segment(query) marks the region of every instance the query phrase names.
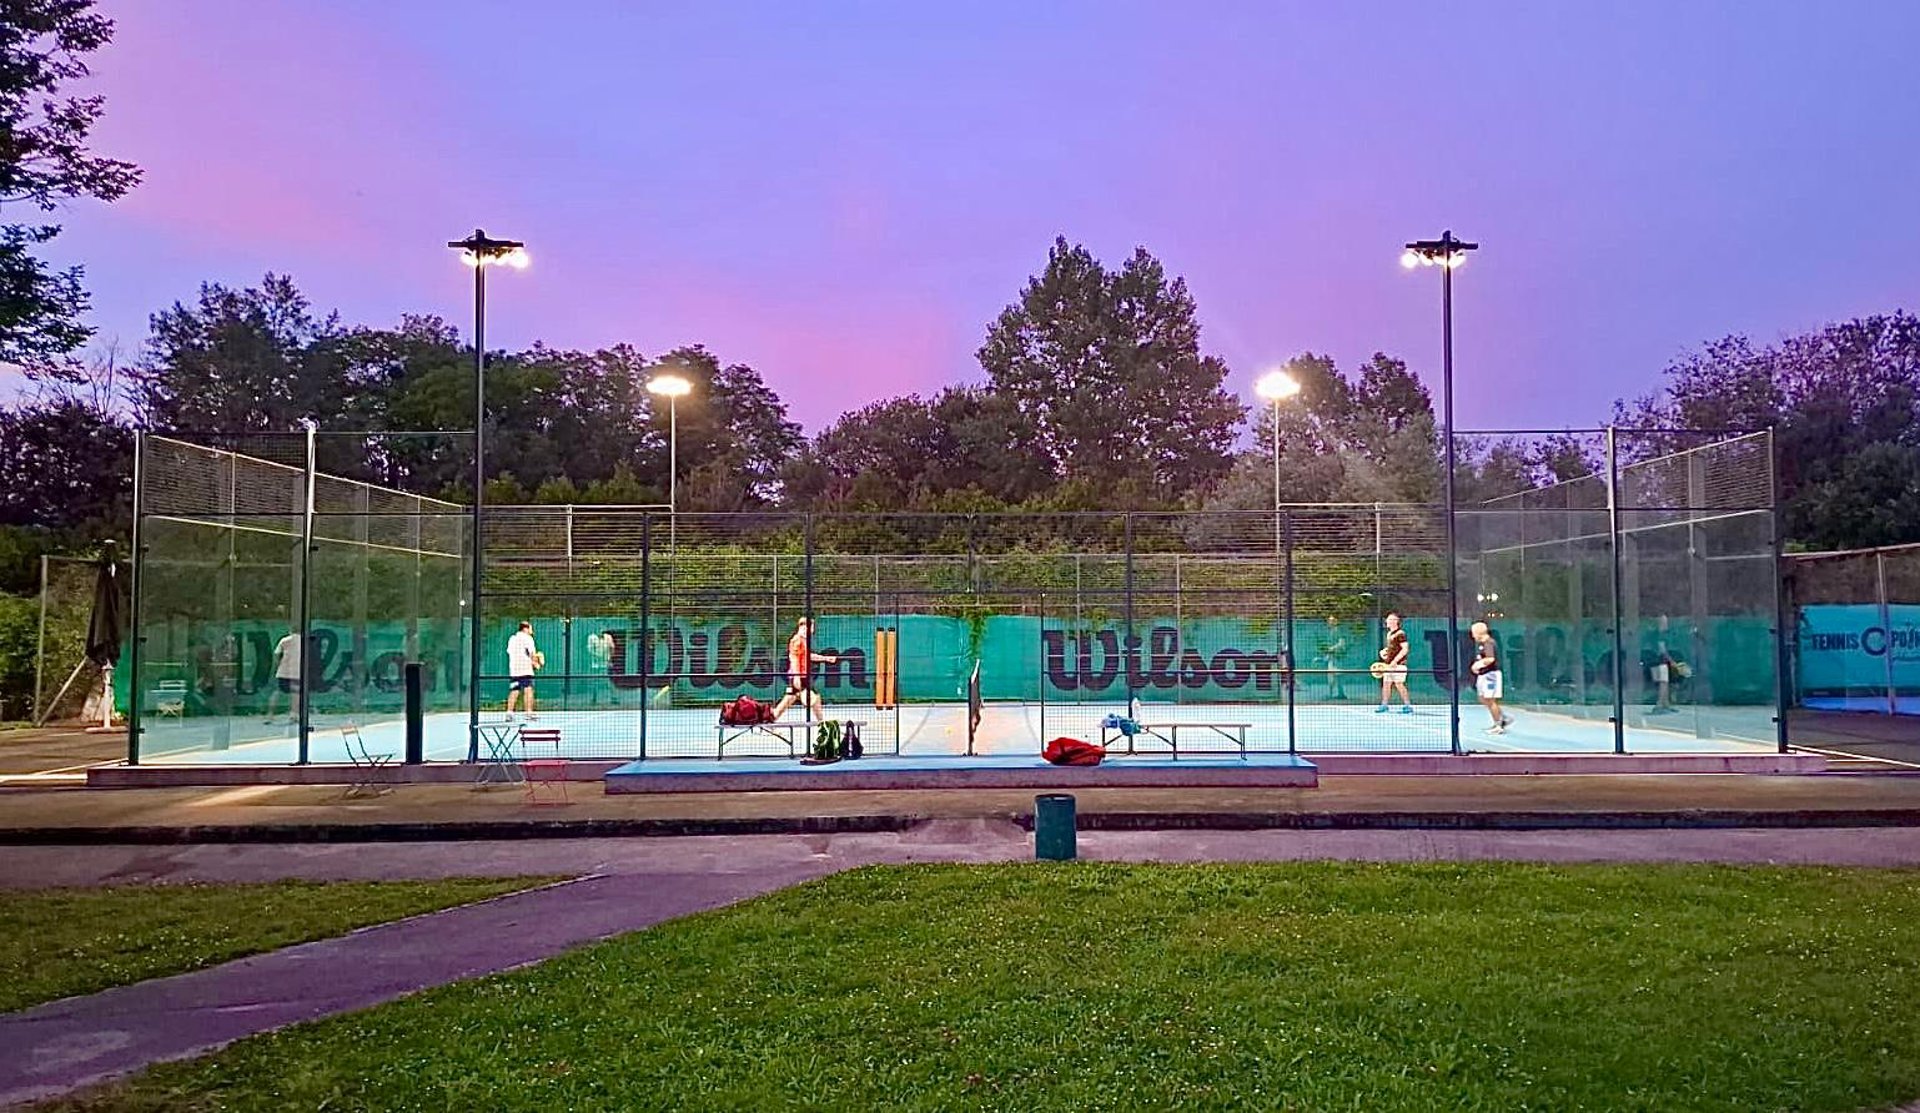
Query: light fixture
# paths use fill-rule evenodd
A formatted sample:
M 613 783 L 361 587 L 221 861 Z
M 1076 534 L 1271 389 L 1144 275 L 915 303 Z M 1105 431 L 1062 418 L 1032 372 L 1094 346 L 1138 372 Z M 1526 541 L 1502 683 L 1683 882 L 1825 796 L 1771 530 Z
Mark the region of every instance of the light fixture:
M 1255 393 L 1263 399 L 1276 402 L 1299 395 L 1302 389 L 1300 382 L 1291 374 L 1284 370 L 1273 370 L 1262 376 L 1255 384 Z
M 688 379 L 680 375 L 671 373 L 664 373 L 651 377 L 647 383 L 647 390 L 651 393 L 670 398 L 684 397 L 692 391 L 692 384 Z

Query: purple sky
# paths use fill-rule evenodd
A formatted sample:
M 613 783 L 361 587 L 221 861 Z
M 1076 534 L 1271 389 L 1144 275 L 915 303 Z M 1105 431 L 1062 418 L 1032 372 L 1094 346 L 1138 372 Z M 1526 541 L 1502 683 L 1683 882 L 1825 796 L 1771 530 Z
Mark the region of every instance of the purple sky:
M 87 265 L 102 337 L 137 349 L 150 312 L 213 280 L 247 285 L 269 269 L 291 273 L 313 300 L 357 323 L 393 323 L 404 310 L 468 320 L 470 285 L 444 242 L 479 226 L 529 241 L 535 265 L 494 284 L 489 340 L 587 348 L 625 339 L 651 352 L 692 341 L 759 368 L 811 431 L 865 401 L 980 376 L 972 355 L 990 321 L 1064 233 L 1112 261 L 1143 244 L 1188 281 L 1202 311 L 1204 347 L 1226 358 L 1243 393 L 1262 366 L 1310 347 L 1350 364 L 1384 348 L 1438 380 L 1438 274 L 1398 267 L 1400 243 L 1450 228 L 1485 245 L 1456 281 L 1458 400 L 1462 427 L 1582 425 L 1603 422 L 1615 397 L 1640 393 L 1682 348 L 1736 330 L 1766 339 L 1841 317 L 1920 305 L 1920 102 L 1910 49 L 1920 38 L 1920 4 L 1855 2 L 1391 4 L 1061 2 L 664 4 L 577 0 L 104 0 L 121 29 L 94 67 L 110 105 L 98 147 L 144 166 L 148 181 L 120 204 L 75 206 L 59 254 Z

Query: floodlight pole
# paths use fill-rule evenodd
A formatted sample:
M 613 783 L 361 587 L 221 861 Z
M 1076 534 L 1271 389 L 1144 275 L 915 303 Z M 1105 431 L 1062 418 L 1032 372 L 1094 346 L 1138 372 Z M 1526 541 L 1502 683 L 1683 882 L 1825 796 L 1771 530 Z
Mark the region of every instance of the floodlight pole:
M 1280 398 L 1277 396 L 1272 399 L 1273 495 L 1275 512 L 1281 509 L 1281 449 L 1278 426 L 1280 418 Z
M 1450 259 L 1442 268 L 1443 298 L 1443 401 L 1445 434 L 1444 453 L 1444 507 L 1446 519 L 1448 606 L 1447 624 L 1448 638 L 1447 678 L 1450 691 L 1449 708 L 1449 734 L 1451 751 L 1456 755 L 1462 752 L 1460 724 L 1459 660 L 1460 654 L 1458 613 L 1459 609 L 1458 564 L 1456 510 L 1456 461 L 1453 377 L 1452 300 L 1452 267 Z M 1444 241 L 1452 238 L 1449 230 L 1443 236 Z
M 1406 244 L 1408 267 L 1423 263 L 1439 265 L 1442 269 L 1443 301 L 1443 431 L 1444 500 L 1448 605 L 1445 674 L 1449 690 L 1449 732 L 1451 751 L 1461 753 L 1459 698 L 1459 602 L 1456 515 L 1456 461 L 1453 406 L 1452 271 L 1478 244 L 1461 241 L 1448 230 L 1437 240 L 1416 241 Z
M 469 761 L 479 760 L 481 683 L 484 636 L 481 601 L 483 569 L 482 562 L 482 515 L 485 479 L 484 446 L 485 401 L 484 397 L 485 345 L 484 333 L 486 264 L 478 260 L 474 266 L 474 322 L 475 352 L 473 385 L 474 397 L 474 481 L 470 549 L 470 582 L 469 635 L 471 639 L 469 687 Z M 476 228 L 474 239 L 482 239 L 483 233 Z
M 523 242 L 489 237 L 478 228 L 467 239 L 448 242 L 447 247 L 462 251 L 462 257 L 475 271 L 474 302 L 474 482 L 472 516 L 470 599 L 468 626 L 471 639 L 469 681 L 469 761 L 478 761 L 480 746 L 480 692 L 484 638 L 481 600 L 483 563 L 482 520 L 485 481 L 484 444 L 485 401 L 484 394 L 485 356 L 485 273 L 488 266 L 503 263 L 524 267 L 527 261 Z

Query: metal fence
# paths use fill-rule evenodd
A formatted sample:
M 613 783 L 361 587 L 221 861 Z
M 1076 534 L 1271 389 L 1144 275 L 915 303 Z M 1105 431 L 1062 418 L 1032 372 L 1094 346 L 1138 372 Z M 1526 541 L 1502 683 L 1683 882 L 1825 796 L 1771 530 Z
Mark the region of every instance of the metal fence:
M 1780 714 L 1782 666 L 1771 438 L 1767 432 L 1724 439 L 1672 431 L 1600 430 L 1574 437 L 1597 471 L 1568 480 L 1482 498 L 1461 513 L 1462 610 L 1502 631 L 1508 683 L 1515 707 L 1606 722 L 1620 751 L 1671 748 L 1675 738 L 1785 742 L 1785 721 Z
M 135 759 L 340 761 L 344 731 L 396 727 L 403 665 L 425 665 L 428 760 L 481 758 L 483 728 L 506 713 L 509 638 L 526 622 L 546 661 L 534 686 L 538 712 L 569 757 L 683 758 L 790 753 L 795 732 L 730 732 L 716 723 L 719 706 L 742 695 L 778 702 L 789 690 L 788 639 L 810 615 L 821 662 L 789 717 L 857 722 L 869 752 L 917 755 L 1030 752 L 1051 736 L 1119 739 L 1116 722 L 1167 726 L 1185 750 L 1264 753 L 1507 749 L 1689 749 L 1780 744 L 1771 447 L 1766 435 L 1689 444 L 1614 431 L 1589 435 L 1602 469 L 1561 483 L 1498 472 L 1467 436 L 1457 526 L 1460 611 L 1450 616 L 1445 514 L 1428 505 L 1284 505 L 1258 512 L 676 514 L 658 507 L 486 506 L 479 521 L 479 596 L 472 599 L 472 507 L 374 481 L 442 490 L 457 448 L 440 443 L 331 442 L 321 433 L 213 450 L 147 436 L 140 447 Z M 1473 711 L 1468 624 L 1491 623 L 1514 705 L 1533 719 L 1504 738 L 1483 737 Z M 1410 638 L 1412 712 L 1383 713 L 1378 664 L 1390 612 Z M 360 469 L 347 479 L 321 469 L 330 444 Z M 309 648 L 289 685 L 283 638 Z
M 308 433 L 247 437 L 224 449 L 143 435 L 137 443 L 130 761 L 184 752 L 208 760 L 308 761 L 313 731 L 398 722 L 403 712 L 403 667 L 420 662 L 428 673 L 428 710 L 457 711 L 467 706 L 464 683 L 446 684 L 471 658 L 466 633 L 469 507 L 320 470 L 318 461 L 328 456 L 372 470 L 444 435 L 376 438 Z
M 1788 555 L 1785 570 L 1792 622 L 1796 702 L 1813 709 L 1920 715 L 1920 544 L 1863 550 Z

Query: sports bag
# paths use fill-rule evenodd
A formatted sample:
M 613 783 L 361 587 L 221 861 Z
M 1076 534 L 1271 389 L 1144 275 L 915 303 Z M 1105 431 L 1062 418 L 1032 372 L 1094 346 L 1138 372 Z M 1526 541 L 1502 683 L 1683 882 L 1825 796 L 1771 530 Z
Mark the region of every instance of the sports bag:
M 1105 755 L 1105 749 L 1099 745 L 1072 738 L 1060 737 L 1045 744 L 1041 755 L 1050 764 L 1072 766 L 1094 766 L 1101 763 Z

